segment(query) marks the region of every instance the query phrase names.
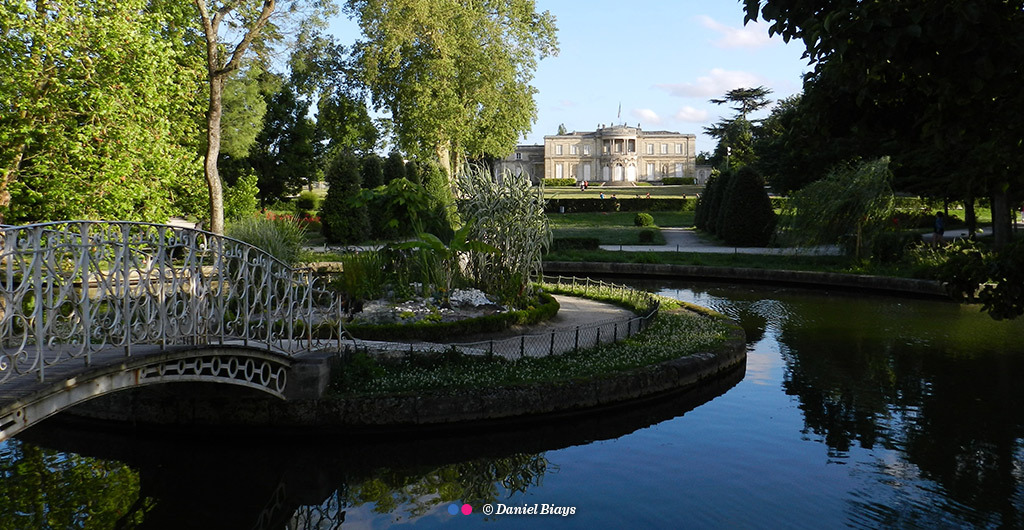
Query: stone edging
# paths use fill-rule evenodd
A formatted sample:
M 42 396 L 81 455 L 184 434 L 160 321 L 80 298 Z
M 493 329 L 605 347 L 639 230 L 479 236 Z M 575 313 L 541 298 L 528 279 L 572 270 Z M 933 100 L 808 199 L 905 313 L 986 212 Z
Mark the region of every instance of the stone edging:
M 878 291 L 932 297 L 950 298 L 940 282 L 927 280 L 809 271 L 803 271 L 659 264 L 597 262 L 544 262 L 545 272 L 558 274 L 575 273 L 605 275 L 626 275 L 644 277 L 675 278 L 687 278 L 711 280 L 737 280 L 807 286 L 824 286 L 848 289 Z

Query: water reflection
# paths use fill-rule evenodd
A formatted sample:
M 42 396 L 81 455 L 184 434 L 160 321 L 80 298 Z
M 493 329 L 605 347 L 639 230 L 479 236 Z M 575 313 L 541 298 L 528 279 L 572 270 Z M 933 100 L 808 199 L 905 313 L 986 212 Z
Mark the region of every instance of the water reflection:
M 752 337 L 761 332 L 776 336 L 781 360 L 786 364 L 781 389 L 796 400 L 803 417 L 803 436 L 826 445 L 832 462 L 847 458 L 855 447 L 875 458 L 870 473 L 876 485 L 855 490 L 850 500 L 850 521 L 871 527 L 1024 526 L 1022 438 L 1024 387 L 1016 382 L 1024 371 L 1024 322 L 997 322 L 971 308 L 943 302 L 830 293 L 821 295 L 783 289 L 766 289 L 753 293 L 743 288 L 709 285 L 685 291 L 662 287 L 664 293 L 705 303 L 737 318 Z
M 476 507 L 522 495 L 544 486 L 544 477 L 559 469 L 546 458 L 549 451 L 620 437 L 682 415 L 726 391 L 743 379 L 742 367 L 720 379 L 691 391 L 679 393 L 621 410 L 602 410 L 587 416 L 516 425 L 484 425 L 457 432 L 440 432 L 416 439 L 395 435 L 364 441 L 352 441 L 340 436 L 316 438 L 207 437 L 202 434 L 135 431 L 119 433 L 95 431 L 71 419 L 43 422 L 9 443 L 2 469 L 25 467 L 24 452 L 47 452 L 83 462 L 123 469 L 135 476 L 133 487 L 124 487 L 125 500 L 115 509 L 117 526 L 125 528 L 311 529 L 338 528 L 344 524 L 382 517 L 388 524 L 405 521 L 444 523 L 451 519 L 446 506 L 456 501 Z M 53 489 L 86 499 L 95 494 L 93 486 L 80 490 L 77 481 L 54 479 Z M 33 513 L 31 484 L 11 494 L 24 496 L 27 513 Z

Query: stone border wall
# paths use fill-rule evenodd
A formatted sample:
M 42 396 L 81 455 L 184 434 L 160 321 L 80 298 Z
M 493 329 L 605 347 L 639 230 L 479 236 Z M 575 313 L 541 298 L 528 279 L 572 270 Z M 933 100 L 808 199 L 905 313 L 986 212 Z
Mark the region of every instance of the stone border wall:
M 544 262 L 545 273 L 569 274 L 568 273 L 603 275 L 607 276 L 622 275 L 647 278 L 652 277 L 676 279 L 734 280 L 803 286 L 823 286 L 854 290 L 866 290 L 942 298 L 950 298 L 941 282 L 926 280 L 823 272 L 700 266 L 665 264 L 619 263 L 605 262 Z

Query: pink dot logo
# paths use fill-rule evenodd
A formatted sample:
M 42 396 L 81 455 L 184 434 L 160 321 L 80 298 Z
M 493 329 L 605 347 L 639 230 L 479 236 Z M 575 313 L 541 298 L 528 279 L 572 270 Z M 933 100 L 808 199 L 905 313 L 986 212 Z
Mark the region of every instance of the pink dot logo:
M 461 513 L 464 515 L 470 515 L 472 512 L 472 507 L 469 503 L 463 505 L 461 508 Z

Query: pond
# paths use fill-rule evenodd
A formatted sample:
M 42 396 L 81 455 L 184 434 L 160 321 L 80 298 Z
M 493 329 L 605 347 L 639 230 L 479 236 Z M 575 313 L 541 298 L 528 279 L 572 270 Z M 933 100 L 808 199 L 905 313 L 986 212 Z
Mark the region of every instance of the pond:
M 747 366 L 701 389 L 634 408 L 546 424 L 487 429 L 416 440 L 384 439 L 361 442 L 337 439 L 240 438 L 222 435 L 94 432 L 69 422 L 45 422 L 0 447 L 0 528 L 132 527 L 145 528 L 327 528 L 409 526 L 424 528 L 452 525 L 493 528 L 694 527 L 1024 527 L 1024 386 L 1016 382 L 1024 370 L 1024 321 L 996 322 L 973 308 L 937 301 L 769 287 L 637 281 L 636 286 L 717 309 L 741 322 L 749 338 Z M 549 512 L 541 514 L 482 513 L 486 503 L 500 512 Z

